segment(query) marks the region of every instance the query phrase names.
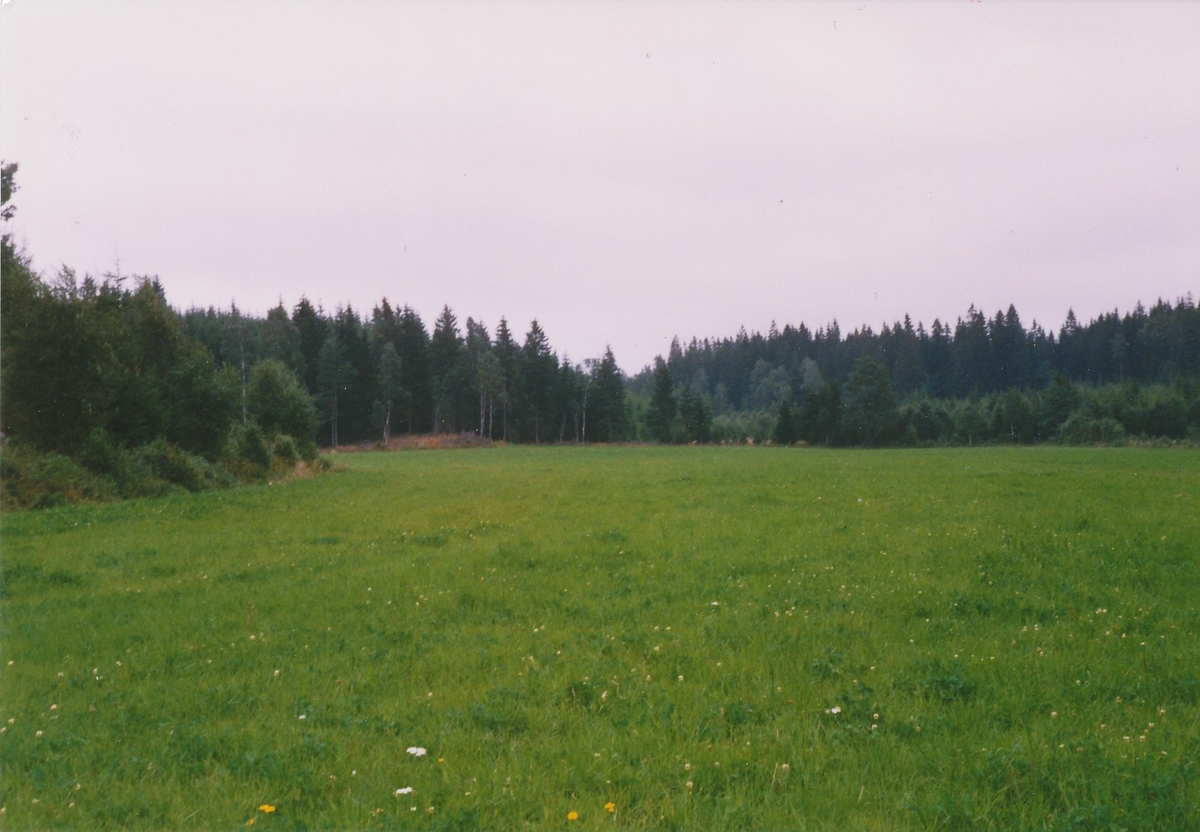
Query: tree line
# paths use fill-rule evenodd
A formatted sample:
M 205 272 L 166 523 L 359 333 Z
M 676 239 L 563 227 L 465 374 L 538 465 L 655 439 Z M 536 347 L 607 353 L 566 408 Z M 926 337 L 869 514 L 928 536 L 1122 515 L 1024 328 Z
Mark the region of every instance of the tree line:
M 528 443 L 621 441 L 629 435 L 624 376 L 609 348 L 598 358 L 578 364 L 557 355 L 537 319 L 519 341 L 502 316 L 493 335 L 482 321 L 468 317 L 463 327 L 447 305 L 429 330 L 416 310 L 406 305 L 394 307 L 385 297 L 364 317 L 348 304 L 328 314 L 303 297 L 290 311 L 281 303 L 262 318 L 243 315 L 237 310 L 191 309 L 181 314 L 183 330 L 206 349 L 216 362 L 247 376 L 260 361 L 273 360 L 284 366 L 304 385 L 319 413 L 318 441 L 327 445 L 381 441 L 402 433 L 471 433 L 490 439 Z
M 1071 311 L 1057 335 L 1034 323 L 1026 329 L 1013 305 L 989 319 L 973 306 L 952 327 L 936 319 L 929 329 L 907 317 L 877 333 L 867 326 L 843 336 L 836 321 L 813 332 L 803 324 L 722 339 L 672 343 L 666 359 L 660 357 L 631 380 L 636 410 L 645 413 L 650 435 L 659 441 L 766 440 L 838 445 L 1066 441 L 1115 441 L 1125 437 L 1195 438 L 1200 432 L 1200 313 L 1190 295 L 1171 304 L 1161 299 L 1147 311 L 1140 303 L 1123 316 L 1114 310 L 1082 325 Z
M 3 434 L 5 494 L 27 481 L 33 493 L 137 494 L 271 476 L 303 459 L 316 461 L 317 447 L 388 440 L 400 433 L 469 433 L 491 439 L 525 443 L 642 441 L 680 443 L 763 441 L 839 445 L 1118 441 L 1128 437 L 1200 438 L 1200 313 L 1191 297 L 1079 323 L 1072 311 L 1058 333 L 1023 325 L 1014 307 L 989 318 L 973 307 L 952 327 L 936 319 L 929 330 L 907 317 L 877 333 L 867 326 L 843 336 L 836 322 L 812 332 L 803 324 L 716 340 L 673 341 L 667 356 L 628 379 L 610 351 L 578 364 L 555 352 L 538 320 L 519 338 L 502 317 L 493 329 L 444 307 L 430 330 L 415 309 L 383 299 L 365 316 L 347 304 L 329 313 L 302 297 L 290 310 L 281 302 L 262 317 L 243 314 L 237 307 L 175 310 L 156 279 L 79 276 L 66 266 L 47 280 L 4 232 L 0 268 L 0 430 Z M 3 221 L 12 218 L 15 164 L 3 164 Z

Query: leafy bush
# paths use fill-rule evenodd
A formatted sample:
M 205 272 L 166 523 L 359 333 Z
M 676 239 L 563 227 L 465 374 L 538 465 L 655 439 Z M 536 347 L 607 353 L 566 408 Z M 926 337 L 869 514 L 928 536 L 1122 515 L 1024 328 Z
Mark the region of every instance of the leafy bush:
M 1094 418 L 1084 413 L 1077 412 L 1071 415 L 1063 424 L 1059 432 L 1060 439 L 1067 444 L 1111 443 L 1123 441 L 1127 435 L 1121 423 L 1110 417 Z
M 110 500 L 117 496 L 116 489 L 111 481 L 88 470 L 77 462 L 63 455 L 51 453 L 41 453 L 6 442 L 0 448 L 0 484 L 4 508 L 43 508 L 73 502 Z
M 198 491 L 224 482 L 228 477 L 223 477 L 215 467 L 201 458 L 187 453 L 160 438 L 136 451 L 138 458 L 145 463 L 154 476 L 174 485 L 180 486 L 190 491 Z
M 300 456 L 296 442 L 293 437 L 285 434 L 280 434 L 275 437 L 272 443 L 272 453 L 278 460 L 287 465 L 292 466 L 299 460 Z

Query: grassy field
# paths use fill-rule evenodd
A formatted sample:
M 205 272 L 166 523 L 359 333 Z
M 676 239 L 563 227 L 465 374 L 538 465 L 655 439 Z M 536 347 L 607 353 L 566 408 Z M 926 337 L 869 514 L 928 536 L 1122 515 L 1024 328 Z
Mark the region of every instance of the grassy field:
M 339 456 L 344 472 L 291 484 L 3 516 L 1 824 L 4 828 L 272 829 L 1200 829 L 1200 456 L 1191 451 L 1050 448 L 864 451 L 692 448 L 512 448 Z

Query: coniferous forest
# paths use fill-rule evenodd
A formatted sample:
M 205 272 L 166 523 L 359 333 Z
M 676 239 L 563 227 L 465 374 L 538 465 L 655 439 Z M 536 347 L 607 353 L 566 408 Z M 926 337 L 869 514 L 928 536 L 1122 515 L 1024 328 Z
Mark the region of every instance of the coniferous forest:
M 1087 444 L 1200 439 L 1200 313 L 1191 297 L 1079 322 L 1071 312 L 1057 333 L 1023 323 L 1014 307 L 989 317 L 972 306 L 955 324 L 902 322 L 843 335 L 836 321 L 813 332 L 804 324 L 679 345 L 629 379 L 610 351 L 577 364 L 557 353 L 537 320 L 521 333 L 502 318 L 492 327 L 445 307 L 430 325 L 411 307 L 382 299 L 367 314 L 346 305 L 329 312 L 302 298 L 290 308 L 281 303 L 261 318 L 230 309 L 172 309 L 157 279 L 78 276 L 67 267 L 48 279 L 5 233 L 0 268 L 0 327 L 4 495 L 8 505 L 39 505 L 262 480 L 318 460 L 317 447 L 384 442 L 403 434 L 471 434 L 484 440 L 530 443 L 650 441 L 664 443 L 746 442 L 850 446 L 1063 442 Z M 3 165 L 4 220 L 12 218 L 15 163 Z

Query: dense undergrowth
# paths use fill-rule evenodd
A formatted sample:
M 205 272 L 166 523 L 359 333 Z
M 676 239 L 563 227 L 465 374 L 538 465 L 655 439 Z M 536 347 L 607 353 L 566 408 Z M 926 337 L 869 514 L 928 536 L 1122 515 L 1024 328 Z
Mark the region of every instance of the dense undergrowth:
M 61 453 L 38 451 L 11 440 L 0 443 L 0 490 L 4 509 L 46 508 L 73 503 L 103 502 L 126 498 L 164 496 L 175 491 L 197 491 L 231 487 L 241 483 L 255 483 L 285 479 L 299 471 L 306 473 L 329 467 L 317 455 L 315 445 L 297 441 L 287 433 L 268 437 L 254 424 L 235 430 L 215 462 L 185 451 L 161 438 L 136 448 L 120 448 L 113 444 L 103 431 L 95 431 L 77 454 L 70 456 Z

